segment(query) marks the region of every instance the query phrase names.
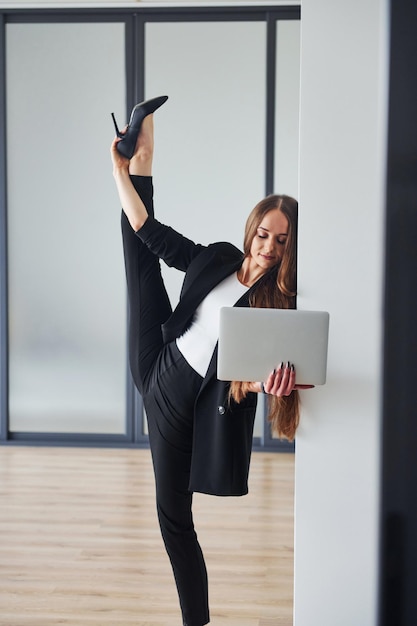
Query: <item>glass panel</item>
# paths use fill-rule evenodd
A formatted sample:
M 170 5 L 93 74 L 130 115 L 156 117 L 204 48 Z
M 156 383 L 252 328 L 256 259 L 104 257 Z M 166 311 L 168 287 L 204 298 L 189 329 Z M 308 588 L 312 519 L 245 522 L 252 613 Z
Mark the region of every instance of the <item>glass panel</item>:
M 275 131 L 275 170 L 274 175 L 275 189 L 276 193 L 285 193 L 298 199 L 299 113 L 300 58 L 300 21 L 277 21 L 276 78 L 276 108 Z
M 264 196 L 265 160 L 266 24 L 259 22 L 216 22 L 212 23 L 147 23 L 146 28 L 146 96 L 166 94 L 171 98 L 155 116 L 156 143 L 155 158 L 155 193 L 157 214 L 160 220 L 171 225 L 191 238 L 202 243 L 227 240 L 242 248 L 245 220 L 253 206 Z M 183 276 L 173 270 L 165 269 L 164 274 L 172 301 L 176 303 Z M 262 406 L 256 424 L 256 435 L 262 435 Z
M 10 356 L 10 426 L 12 431 L 123 433 L 125 429 L 125 285 L 119 224 L 120 209 L 112 178 L 109 146 L 114 134 L 110 112 L 125 109 L 125 74 L 124 23 L 55 24 L 11 24 L 7 26 L 7 124 Z

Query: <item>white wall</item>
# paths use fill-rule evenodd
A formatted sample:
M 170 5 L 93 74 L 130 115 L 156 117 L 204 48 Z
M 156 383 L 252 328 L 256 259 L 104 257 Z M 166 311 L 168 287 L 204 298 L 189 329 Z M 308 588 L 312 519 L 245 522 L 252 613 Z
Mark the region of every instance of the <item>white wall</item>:
M 375 624 L 376 606 L 378 521 L 378 478 L 380 422 L 381 301 L 385 139 L 387 27 L 386 0 L 306 0 L 302 7 L 299 283 L 299 308 L 327 309 L 331 315 L 328 381 L 327 386 L 304 393 L 302 421 L 296 447 L 295 609 L 295 626 L 371 626 Z

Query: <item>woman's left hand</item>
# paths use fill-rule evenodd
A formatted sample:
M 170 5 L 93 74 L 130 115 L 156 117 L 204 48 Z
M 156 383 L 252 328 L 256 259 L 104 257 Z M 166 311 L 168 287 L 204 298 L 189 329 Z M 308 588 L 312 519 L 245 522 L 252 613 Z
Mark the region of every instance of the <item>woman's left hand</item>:
M 289 362 L 284 365 L 282 362 L 279 367 L 272 372 L 263 384 L 264 391 L 268 394 L 280 397 L 290 395 L 293 390 L 298 389 L 306 389 L 313 388 L 315 385 L 302 385 L 296 384 L 296 374 L 294 366 Z

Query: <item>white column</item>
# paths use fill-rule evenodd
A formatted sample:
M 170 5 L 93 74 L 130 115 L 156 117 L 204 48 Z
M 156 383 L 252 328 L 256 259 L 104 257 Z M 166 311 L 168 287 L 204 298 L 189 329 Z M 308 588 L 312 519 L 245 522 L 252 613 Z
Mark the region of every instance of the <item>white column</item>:
M 299 307 L 329 310 L 331 317 L 327 386 L 304 393 L 302 421 L 296 447 L 295 608 L 294 626 L 373 626 L 376 618 L 380 410 L 381 327 L 383 247 L 387 64 L 387 8 L 385 0 L 350 1 L 308 0 L 302 8 L 299 282 Z

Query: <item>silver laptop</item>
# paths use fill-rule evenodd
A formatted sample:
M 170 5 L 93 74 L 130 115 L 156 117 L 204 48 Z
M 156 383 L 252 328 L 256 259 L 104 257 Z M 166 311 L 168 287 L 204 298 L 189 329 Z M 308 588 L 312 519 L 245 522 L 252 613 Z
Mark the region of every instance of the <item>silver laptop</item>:
M 329 313 L 321 311 L 310 311 L 233 307 L 223 307 L 220 311 L 220 328 L 218 350 L 218 379 L 228 381 L 232 380 L 243 381 L 265 381 L 272 370 L 282 362 L 294 364 L 296 371 L 296 383 L 301 384 L 323 385 L 326 381 L 329 319 Z

